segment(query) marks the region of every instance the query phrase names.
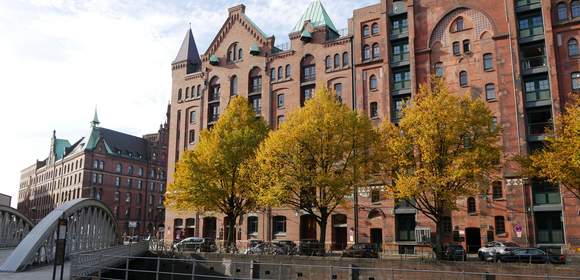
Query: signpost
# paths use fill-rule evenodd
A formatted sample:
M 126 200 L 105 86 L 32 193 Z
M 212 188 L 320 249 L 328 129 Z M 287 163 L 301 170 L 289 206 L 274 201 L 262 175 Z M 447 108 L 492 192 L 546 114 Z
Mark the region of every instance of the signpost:
M 515 232 L 517 237 L 520 238 L 521 238 L 523 230 L 523 229 L 522 225 L 518 224 L 517 223 L 514 227 L 514 232 Z
M 131 235 L 129 241 L 130 245 L 132 243 L 135 233 L 135 229 L 137 226 L 137 222 L 135 221 L 129 221 L 129 225 L 128 223 L 129 228 L 131 228 Z
M 58 220 L 58 224 L 56 238 L 56 244 L 54 262 L 53 273 L 52 280 L 55 280 L 57 266 L 60 265 L 61 267 L 59 280 L 63 280 L 63 275 L 65 259 L 66 245 L 67 221 L 63 216 Z

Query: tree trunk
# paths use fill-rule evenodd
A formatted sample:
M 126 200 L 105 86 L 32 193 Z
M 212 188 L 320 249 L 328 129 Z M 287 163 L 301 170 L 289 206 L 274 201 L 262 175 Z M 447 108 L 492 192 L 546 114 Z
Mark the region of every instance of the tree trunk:
M 437 219 L 436 224 L 436 238 L 435 243 L 433 249 L 436 255 L 437 259 L 440 259 L 442 255 L 443 243 L 442 245 L 443 239 L 443 234 L 442 223 L 440 219 Z
M 228 214 L 227 216 L 228 220 L 228 231 L 226 244 L 227 252 L 231 252 L 232 247 L 235 243 L 235 235 L 234 237 L 235 231 L 236 215 L 232 214 Z
M 320 217 L 320 221 L 319 225 L 320 229 L 320 241 L 322 248 L 322 254 L 325 254 L 326 236 L 326 232 L 329 215 L 326 210 L 327 209 L 320 209 L 321 214 Z

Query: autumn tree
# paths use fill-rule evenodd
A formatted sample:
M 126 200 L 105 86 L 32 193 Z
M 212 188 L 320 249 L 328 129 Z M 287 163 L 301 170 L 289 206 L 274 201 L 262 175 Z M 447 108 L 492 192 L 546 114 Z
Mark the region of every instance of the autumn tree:
M 306 102 L 305 106 L 291 114 L 278 130 L 272 132 L 259 149 L 257 157 L 262 183 L 261 201 L 270 206 L 288 205 L 312 215 L 319 227 L 320 243 L 325 244 L 328 218 L 339 205 L 345 202 L 345 197 L 352 195 L 354 185 L 364 183 L 366 171 L 365 152 L 377 138 L 368 117 L 359 114 L 339 102 L 332 91 L 326 88 L 320 88 L 315 94 L 313 98 Z
M 256 149 L 268 133 L 268 128 L 262 119 L 256 117 L 256 113 L 252 110 L 246 98 L 242 97 L 234 97 L 226 109 L 212 129 L 202 131 L 199 143 L 191 150 L 185 152 L 177 164 L 174 182 L 169 186 L 166 200 L 169 207 L 179 210 L 196 211 L 217 211 L 222 213 L 227 217 L 228 223 L 227 244 L 229 248 L 234 242 L 234 228 L 236 220 L 240 215 L 254 209 L 256 205 L 257 189 L 250 178 L 253 172 Z
M 442 244 L 442 218 L 456 208 L 456 202 L 459 198 L 477 194 L 487 190 L 489 179 L 499 162 L 500 150 L 498 144 L 499 130 L 496 126 L 492 114 L 482 101 L 474 99 L 467 95 L 459 96 L 449 91 L 443 79 L 433 78 L 430 84 L 421 86 L 419 92 L 403 110 L 402 118 L 397 126 L 389 122 L 384 122 L 382 126 L 382 148 L 377 150 L 383 160 L 380 162 L 381 172 L 390 194 L 397 200 L 407 200 L 411 206 L 435 223 L 436 227 L 436 238 L 435 243 L 438 249 Z
M 535 153 L 529 157 L 528 171 L 534 175 L 540 177 L 545 178 L 552 183 L 556 184 L 560 184 L 566 188 L 580 200 L 580 109 L 579 100 L 573 100 L 566 109 L 565 113 L 556 120 L 555 132 L 551 131 L 552 136 L 546 138 L 546 145 L 544 149 Z

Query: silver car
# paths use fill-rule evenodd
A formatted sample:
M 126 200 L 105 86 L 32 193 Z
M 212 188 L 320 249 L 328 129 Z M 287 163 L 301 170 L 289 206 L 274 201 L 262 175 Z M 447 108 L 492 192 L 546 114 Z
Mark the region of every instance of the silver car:
M 515 249 L 521 248 L 515 243 L 511 242 L 491 241 L 487 245 L 483 247 L 478 250 L 478 255 L 480 260 L 491 261 L 496 260 L 498 255 L 502 255 L 506 254 Z

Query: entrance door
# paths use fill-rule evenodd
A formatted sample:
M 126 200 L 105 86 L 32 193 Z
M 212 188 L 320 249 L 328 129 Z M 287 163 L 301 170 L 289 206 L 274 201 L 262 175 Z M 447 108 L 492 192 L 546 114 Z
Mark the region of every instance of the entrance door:
M 380 228 L 371 228 L 370 231 L 370 243 L 375 245 L 377 249 L 381 250 L 382 248 L 383 239 L 382 238 L 382 229 Z
M 204 217 L 203 220 L 203 237 L 215 239 L 216 237 L 217 226 L 217 222 L 215 217 Z
M 467 251 L 469 253 L 477 253 L 479 249 L 481 246 L 481 235 L 480 228 L 467 228 L 466 227 L 465 232 Z
M 315 217 L 313 215 L 307 214 L 309 215 L 302 215 L 300 218 L 300 239 L 302 240 L 304 239 L 317 240 L 317 230 L 316 232 L 317 225 Z
M 346 215 L 342 214 L 336 214 L 332 216 L 332 250 L 344 250 L 347 245 L 347 219 Z

